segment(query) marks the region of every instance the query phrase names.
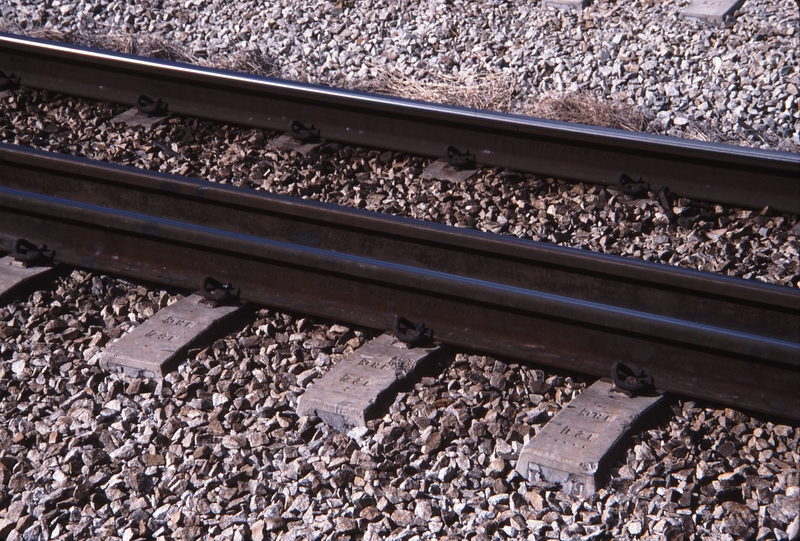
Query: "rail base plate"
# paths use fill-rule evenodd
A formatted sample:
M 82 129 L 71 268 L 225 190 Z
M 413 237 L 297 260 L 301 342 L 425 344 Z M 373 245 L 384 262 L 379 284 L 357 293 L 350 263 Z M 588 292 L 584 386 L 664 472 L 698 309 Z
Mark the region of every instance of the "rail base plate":
M 212 308 L 202 305 L 200 295 L 191 295 L 161 310 L 149 319 L 113 343 L 95 357 L 103 369 L 113 372 L 123 372 L 134 377 L 162 378 L 171 365 L 193 345 L 207 337 L 243 307 L 239 306 L 223 306 Z
M 600 486 L 622 442 L 646 414 L 652 413 L 663 400 L 663 395 L 629 397 L 611 392 L 612 382 L 600 380 L 587 389 L 569 403 L 522 448 L 516 470 L 531 483 L 544 482 L 560 484 L 564 492 L 579 497 L 585 497 L 595 492 Z
M 438 346 L 410 348 L 389 334 L 384 334 L 371 341 L 349 355 L 322 377 L 311 385 L 300 398 L 297 409 L 297 415 L 316 415 L 338 431 L 345 433 L 353 428 L 366 426 L 366 421 L 371 411 L 378 403 L 379 399 L 393 387 L 413 373 L 421 361 L 429 359 L 440 350 Z

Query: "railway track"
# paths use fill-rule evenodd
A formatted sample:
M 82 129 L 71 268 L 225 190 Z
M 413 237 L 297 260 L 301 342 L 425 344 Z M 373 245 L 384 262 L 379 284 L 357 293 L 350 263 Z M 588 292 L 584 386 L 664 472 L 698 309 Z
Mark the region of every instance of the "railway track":
M 661 389 L 799 419 L 800 406 L 794 394 L 800 379 L 800 293 L 791 289 L 539 244 L 216 185 L 3 145 L 0 150 L 1 247 L 10 251 L 18 237 L 49 246 L 64 263 L 187 288 L 198 287 L 207 274 L 238 286 L 246 300 L 377 328 L 392 329 L 395 315 L 422 322 L 443 342 L 601 376 L 617 361 L 635 365 L 654 376 Z
M 430 325 L 437 339 L 486 352 L 597 375 L 607 375 L 612 362 L 621 358 L 651 373 L 660 388 L 795 420 L 800 419 L 797 397 L 800 314 L 797 290 L 430 224 L 3 145 L 0 149 L 0 250 L 9 251 L 20 236 L 54 249 L 56 261 L 86 269 L 59 280 L 60 311 L 71 321 L 66 333 L 76 334 L 82 316 L 91 334 L 99 317 L 71 313 L 93 296 L 131 286 L 102 275 L 109 273 L 194 290 L 209 273 L 242 289 L 242 297 L 256 303 L 388 330 L 398 314 Z M 278 460 L 250 483 L 286 483 L 285 475 L 311 479 L 301 459 L 284 472 L 299 447 L 334 456 L 338 439 L 283 412 L 297 386 L 285 383 L 282 373 L 288 367 L 299 383 L 309 365 L 295 347 L 264 362 L 251 351 L 264 343 L 260 328 L 272 336 L 270 348 L 296 342 L 309 325 L 262 310 L 245 331 L 211 346 L 157 389 L 112 378 L 81 377 L 87 369 L 56 361 L 53 369 L 72 374 L 68 418 L 95 433 L 113 433 L 132 420 L 138 388 L 144 393 L 140 414 L 146 418 L 155 403 L 187 400 L 183 409 L 161 406 L 174 423 L 142 421 L 146 433 L 159 432 L 143 458 L 149 468 L 124 479 L 129 491 L 145 494 L 155 482 L 161 502 L 168 486 L 204 515 L 233 500 L 233 512 L 243 513 L 241 481 L 256 474 L 241 465 Z M 528 367 L 459 354 L 451 368 L 439 377 L 427 378 L 394 405 L 385 419 L 369 425 L 379 443 L 343 443 L 349 458 L 312 462 L 324 472 L 313 490 L 279 498 L 266 490 L 271 506 L 254 496 L 249 508 L 260 514 L 258 521 L 210 520 L 211 533 L 281 532 L 302 521 L 303 500 L 340 496 L 359 500 L 354 512 L 318 529 L 335 535 L 367 530 L 400 537 L 426 516 L 437 534 L 475 510 L 451 504 L 449 485 L 462 486 L 452 473 L 463 470 L 465 491 L 475 489 L 477 509 L 488 493 L 515 490 L 520 481 L 504 476 L 530 421 L 541 422 L 548 414 L 509 402 L 530 395 Z M 784 460 L 792 456 L 792 428 L 780 424 L 779 436 L 768 436 L 772 423 L 762 425 L 734 410 L 715 410 L 687 402 L 673 411 L 697 430 L 680 426 L 647 432 L 616 474 L 613 486 L 628 488 L 627 476 L 659 477 L 658 461 L 669 471 L 663 486 L 634 485 L 674 509 L 692 510 L 715 504 L 732 518 L 743 512 L 727 485 L 743 478 L 742 499 L 763 488 L 756 480 L 774 479 L 779 494 L 795 494 L 797 477 L 777 466 L 754 473 L 742 464 L 728 475 L 716 471 L 715 456 L 727 451 L 702 449 L 703 425 L 711 425 L 721 443 L 728 428 L 750 441 L 735 454 L 774 452 Z M 612 502 L 596 513 L 591 505 L 568 509 L 547 486 L 489 502 L 488 509 L 505 509 L 488 523 L 468 522 L 461 526 L 513 538 L 515 532 L 557 532 L 552 513 L 608 523 L 627 520 Z M 98 456 L 99 471 L 68 494 L 93 493 L 89 505 L 102 511 L 105 498 L 118 502 L 119 476 L 137 445 L 102 442 L 110 453 L 83 452 L 84 470 Z M 3 441 L 0 480 L 19 486 L 27 473 L 15 457 L 25 446 L 53 436 L 19 422 Z M 212 476 L 222 469 L 213 462 L 224 457 L 238 468 L 234 481 L 214 479 L 193 496 L 186 495 L 199 480 L 166 472 L 185 451 L 186 464 L 207 464 Z M 175 530 L 191 538 L 203 534 L 188 513 L 174 520 L 155 508 L 148 511 L 148 524 L 116 526 L 154 537 Z M 42 292 L 13 316 L 33 331 L 48 294 Z M 12 370 L 45 382 L 48 369 L 33 355 L 17 359 Z M 313 321 L 314 340 L 342 345 L 355 327 L 323 328 Z M 379 483 L 388 474 L 409 478 L 371 493 L 348 485 L 350 462 L 356 480 Z M 197 429 L 197 450 L 171 444 L 166 464 L 151 452 L 189 435 L 182 422 Z M 74 513 L 50 508 L 60 495 L 42 504 L 49 524 L 72 525 Z M 31 390 L 0 386 L 10 409 L 23 408 Z M 583 386 L 557 377 L 547 378 L 562 403 Z M 132 320 L 143 320 L 136 299 L 147 305 L 141 285 L 127 300 Z M 774 517 L 792 509 L 790 497 L 762 505 Z M 472 466 L 491 472 L 492 488 L 482 492 Z M 36 419 L 59 407 L 46 397 L 30 414 Z M 250 403 L 272 421 L 266 428 L 244 412 Z M 790 176 L 797 164 L 793 156 L 778 156 L 778 167 Z M 397 451 L 396 445 L 424 434 L 415 451 Z M 530 505 L 538 519 L 527 524 L 515 515 Z M 94 399 L 106 404 L 96 419 L 85 418 Z M 36 331 L 51 344 L 62 330 L 43 329 Z M 152 302 L 165 303 L 170 294 L 147 292 Z M 414 420 L 398 432 L 392 422 L 406 416 Z M 78 445 L 96 445 L 92 438 L 81 432 Z M 337 516 L 334 506 L 314 510 Z M 178 505 L 177 496 L 166 496 L 167 506 Z M 71 351 L 76 347 L 65 337 L 62 347 Z M 445 404 L 451 407 L 445 415 L 434 412 Z M 77 291 L 63 296 L 66 282 Z M 488 409 L 492 419 L 476 421 Z M 787 529 L 777 518 L 768 524 Z M 209 380 L 216 390 L 201 390 Z
M 472 151 L 478 164 L 586 182 L 615 185 L 623 174 L 656 192 L 666 188 L 678 196 L 747 208 L 771 207 L 781 212 L 800 213 L 800 158 L 794 154 L 737 147 L 501 114 L 284 81 L 132 56 L 0 33 L 0 70 L 16 76 L 25 86 L 136 106 L 141 95 L 164 102 L 171 112 L 239 125 L 286 131 L 295 120 L 314 125 L 327 140 L 443 158 L 447 147 Z
M 603 376 L 617 359 L 636 365 L 653 375 L 662 389 L 800 419 L 800 405 L 794 396 L 800 369 L 800 295 L 795 290 L 509 239 L 212 185 L 198 181 L 136 171 L 2 145 L 0 151 L 3 180 L 2 246 L 8 251 L 19 237 L 52 247 L 61 262 L 191 288 L 210 273 L 237 284 L 249 301 L 335 318 L 377 328 L 391 329 L 395 315 L 422 321 L 444 342 Z M 293 119 L 312 120 L 327 137 L 426 153 L 447 142 L 478 149 L 479 159 L 497 165 L 601 181 L 611 178 L 609 170 L 599 173 L 594 160 L 574 160 L 600 150 L 618 156 L 610 162 L 686 194 L 768 205 L 790 210 L 800 204 L 798 156 L 650 137 L 611 130 L 584 130 L 571 125 L 476 112 L 233 74 L 0 35 L 0 66 L 29 86 L 130 103 L 144 93 L 166 100 L 172 111 L 267 128 L 285 127 Z M 540 160 L 544 141 L 557 141 L 567 152 L 544 150 L 551 162 Z M 745 194 L 730 184 L 749 187 Z M 685 174 L 690 163 L 696 175 Z

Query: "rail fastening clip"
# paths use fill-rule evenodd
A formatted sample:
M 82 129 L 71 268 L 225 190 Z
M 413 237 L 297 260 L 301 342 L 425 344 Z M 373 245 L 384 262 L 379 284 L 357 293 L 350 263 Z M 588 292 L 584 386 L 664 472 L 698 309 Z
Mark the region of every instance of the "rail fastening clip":
M 204 299 L 204 303 L 212 307 L 225 306 L 230 306 L 240 303 L 240 289 L 234 287 L 229 283 L 222 283 L 211 277 L 207 277 L 202 281 L 201 294 Z
M 394 333 L 397 339 L 411 347 L 417 347 L 427 345 L 433 341 L 433 330 L 428 328 L 422 323 L 416 323 L 396 314 L 394 322 Z
M 47 245 L 37 246 L 28 240 L 20 238 L 15 241 L 13 249 L 13 256 L 16 262 L 20 262 L 26 267 L 49 266 L 53 264 L 54 251 L 47 249 Z
M 649 394 L 655 390 L 653 377 L 645 374 L 642 370 L 635 370 L 620 362 L 616 362 L 612 367 L 611 372 L 613 383 L 612 391 L 620 392 L 631 398 L 638 395 Z

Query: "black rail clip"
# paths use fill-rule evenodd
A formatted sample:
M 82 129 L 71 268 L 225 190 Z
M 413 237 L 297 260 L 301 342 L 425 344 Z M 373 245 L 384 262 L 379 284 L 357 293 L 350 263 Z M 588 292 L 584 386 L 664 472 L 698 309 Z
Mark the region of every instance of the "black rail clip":
M 397 315 L 394 321 L 394 333 L 397 339 L 411 347 L 419 347 L 431 344 L 433 341 L 433 330 L 428 328 L 422 323 L 415 323 L 401 316 Z
M 39 247 L 25 239 L 19 239 L 15 241 L 13 254 L 14 260 L 21 263 L 26 267 L 36 267 L 53 266 L 54 251 L 48 250 L 46 244 Z
M 612 367 L 611 373 L 613 384 L 612 391 L 619 392 L 630 397 L 649 394 L 655 391 L 653 377 L 645 374 L 643 371 L 633 369 L 620 362 L 616 362 Z
M 658 190 L 657 194 L 659 202 L 664 212 L 668 219 L 669 223 L 673 223 L 677 217 L 672 208 L 673 196 L 670 190 L 667 186 L 664 186 Z
M 0 70 L 0 91 L 5 90 L 12 90 L 18 88 L 20 84 L 20 78 L 12 73 L 13 74 L 7 74 Z
M 295 120 L 290 123 L 290 135 L 296 140 L 305 143 L 310 143 L 318 141 L 321 134 L 320 130 L 315 128 L 313 124 L 309 127 L 306 127 L 302 122 Z
M 166 116 L 168 113 L 168 104 L 159 98 L 155 100 L 145 95 L 140 95 L 137 100 L 136 106 L 138 111 L 150 117 L 159 116 Z
M 207 277 L 202 281 L 201 294 L 204 297 L 202 303 L 210 307 L 229 306 L 238 304 L 240 301 L 240 289 L 234 287 L 229 283 L 222 283 L 211 277 Z
M 650 188 L 649 183 L 642 181 L 641 176 L 638 180 L 634 180 L 629 175 L 622 173 L 618 179 L 618 185 L 620 189 L 624 194 L 636 197 L 646 196 Z
M 445 148 L 445 159 L 448 164 L 458 170 L 473 168 L 476 166 L 475 155 L 467 151 L 462 152 L 453 146 L 451 144 Z

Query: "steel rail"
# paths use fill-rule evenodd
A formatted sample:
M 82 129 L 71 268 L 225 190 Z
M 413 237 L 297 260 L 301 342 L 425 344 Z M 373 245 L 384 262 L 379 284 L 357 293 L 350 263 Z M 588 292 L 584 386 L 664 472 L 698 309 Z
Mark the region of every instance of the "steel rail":
M 426 323 L 443 342 L 596 375 L 607 375 L 613 362 L 622 361 L 648 371 L 662 389 L 800 420 L 800 294 L 798 290 L 577 250 L 349 209 L 5 145 L 0 146 L 0 249 L 9 250 L 15 238 L 24 237 L 55 250 L 59 262 L 195 289 L 207 274 L 235 284 L 253 302 L 391 330 L 395 314 Z
M 647 182 L 653 192 L 667 186 L 673 193 L 691 198 L 750 208 L 771 207 L 783 212 L 800 213 L 800 155 L 666 137 L 409 100 L 381 95 L 280 80 L 98 50 L 0 33 L 0 70 L 20 77 L 23 85 L 68 94 L 134 105 L 141 94 L 167 101 L 172 112 L 246 126 L 285 131 L 294 120 L 312 123 L 321 130 L 323 137 L 346 143 L 440 157 L 448 145 L 474 152 L 480 164 L 586 182 L 614 185 L 622 173 Z

